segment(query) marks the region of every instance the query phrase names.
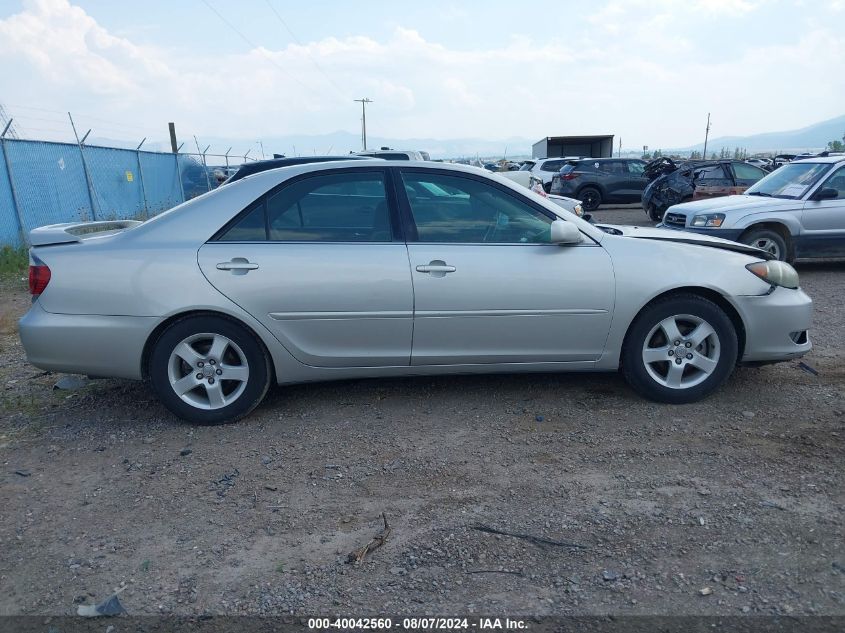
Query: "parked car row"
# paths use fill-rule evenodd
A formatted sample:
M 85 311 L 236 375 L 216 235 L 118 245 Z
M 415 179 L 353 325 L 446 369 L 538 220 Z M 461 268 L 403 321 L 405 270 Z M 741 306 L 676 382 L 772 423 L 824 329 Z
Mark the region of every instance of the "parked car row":
M 793 161 L 781 167 L 749 187 L 743 194 L 679 204 L 667 209 L 659 226 L 721 237 L 754 246 L 767 252 L 776 259 L 790 262 L 798 258 L 845 257 L 845 156 L 830 156 Z

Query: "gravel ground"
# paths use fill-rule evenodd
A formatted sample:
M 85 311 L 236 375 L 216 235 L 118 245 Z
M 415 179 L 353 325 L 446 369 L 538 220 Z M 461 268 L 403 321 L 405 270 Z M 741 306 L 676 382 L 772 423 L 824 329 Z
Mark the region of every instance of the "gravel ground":
M 117 380 L 94 380 L 75 390 L 53 390 L 58 378 L 27 365 L 14 325 L 30 302 L 20 282 L 5 282 L 0 301 L 0 614 L 70 614 L 122 587 L 121 600 L 130 614 L 466 614 L 845 614 L 845 552 L 843 546 L 845 403 L 843 263 L 801 264 L 802 283 L 816 303 L 815 350 L 803 360 L 819 374 L 802 370 L 796 362 L 756 369 L 739 368 L 721 392 L 695 405 L 667 406 L 640 400 L 617 375 L 536 375 L 367 380 L 276 388 L 254 414 L 239 424 L 206 428 L 185 425 L 167 414 L 144 384 Z M 392 528 L 386 543 L 357 564 L 347 564 L 347 553 L 366 544 L 382 526 L 382 513 Z M 647 224 L 640 208 L 597 211 L 600 221 Z M 492 534 L 479 526 L 537 538 Z

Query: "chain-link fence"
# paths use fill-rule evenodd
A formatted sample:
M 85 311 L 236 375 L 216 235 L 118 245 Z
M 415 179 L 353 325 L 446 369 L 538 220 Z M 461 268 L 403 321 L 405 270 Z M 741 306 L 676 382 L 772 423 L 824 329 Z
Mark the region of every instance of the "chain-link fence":
M 28 234 L 31 229 L 48 224 L 79 221 L 122 219 L 145 219 L 217 187 L 246 157 L 227 155 L 167 153 L 59 142 L 0 138 L 2 153 L 0 157 L 0 245 L 22 246 L 28 244 Z

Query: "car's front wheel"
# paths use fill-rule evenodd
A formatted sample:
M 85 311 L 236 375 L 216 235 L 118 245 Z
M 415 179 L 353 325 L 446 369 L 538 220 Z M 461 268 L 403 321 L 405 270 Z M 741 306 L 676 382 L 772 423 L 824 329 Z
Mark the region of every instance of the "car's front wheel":
M 248 414 L 260 403 L 269 388 L 271 373 L 270 364 L 263 347 L 254 335 L 234 321 L 224 317 L 208 315 L 185 318 L 173 323 L 163 332 L 154 345 L 149 361 L 149 374 L 152 385 L 163 404 L 178 417 L 197 424 L 214 424 L 234 421 Z
M 778 260 L 791 262 L 793 258 L 791 251 L 791 244 L 777 231 L 766 228 L 754 229 L 749 231 L 740 238 L 741 242 L 768 252 Z
M 694 402 L 712 393 L 729 377 L 736 363 L 738 351 L 736 329 L 727 314 L 715 303 L 697 295 L 676 295 L 657 301 L 643 309 L 631 325 L 622 350 L 622 370 L 627 381 L 638 393 L 652 400 L 675 404 Z

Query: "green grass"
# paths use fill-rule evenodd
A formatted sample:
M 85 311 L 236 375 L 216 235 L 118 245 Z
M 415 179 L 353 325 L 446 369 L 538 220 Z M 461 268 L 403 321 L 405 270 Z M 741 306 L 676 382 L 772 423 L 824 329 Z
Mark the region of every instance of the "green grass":
M 29 260 L 28 251 L 25 247 L 15 248 L 7 245 L 0 248 L 0 275 L 8 276 L 24 274 L 27 270 L 29 265 Z

